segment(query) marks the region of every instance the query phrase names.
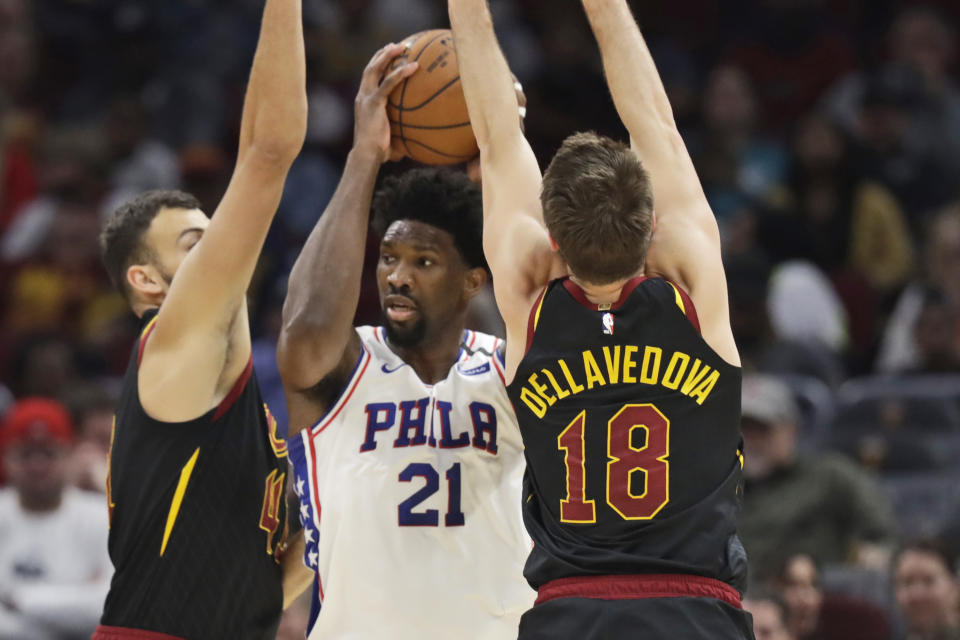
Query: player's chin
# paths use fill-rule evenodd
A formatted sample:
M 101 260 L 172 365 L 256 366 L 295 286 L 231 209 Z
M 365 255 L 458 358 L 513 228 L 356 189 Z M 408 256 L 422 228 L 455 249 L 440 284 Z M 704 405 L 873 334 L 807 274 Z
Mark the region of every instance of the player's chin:
M 419 344 L 424 338 L 426 332 L 426 328 L 425 324 L 420 316 L 416 316 L 402 320 L 396 320 L 392 319 L 387 315 L 384 321 L 387 336 L 391 342 L 399 346 L 410 347 Z

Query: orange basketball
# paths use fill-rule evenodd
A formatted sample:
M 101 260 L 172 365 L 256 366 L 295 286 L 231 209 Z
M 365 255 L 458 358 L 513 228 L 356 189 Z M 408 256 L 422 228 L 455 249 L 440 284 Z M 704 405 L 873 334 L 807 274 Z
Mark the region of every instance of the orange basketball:
M 432 165 L 444 165 L 465 162 L 477 156 L 479 150 L 472 130 L 460 81 L 456 54 L 451 31 L 446 28 L 421 32 L 410 36 L 403 41 L 408 47 L 405 53 L 394 61 L 392 68 L 407 61 L 416 61 L 420 64 L 416 72 L 396 87 L 389 97 L 387 108 L 394 144 L 400 146 L 408 156 L 421 163 Z

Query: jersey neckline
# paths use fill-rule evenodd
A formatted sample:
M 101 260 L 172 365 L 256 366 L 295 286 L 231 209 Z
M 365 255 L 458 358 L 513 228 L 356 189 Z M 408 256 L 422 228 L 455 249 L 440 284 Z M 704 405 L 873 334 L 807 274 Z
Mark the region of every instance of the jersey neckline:
M 392 349 L 386 338 L 385 330 L 382 325 L 372 326 L 374 339 L 386 349 L 397 364 L 396 370 L 405 366 L 409 367 L 415 378 L 427 389 L 431 389 L 442 382 L 449 379 L 456 371 L 458 365 L 462 363 L 472 355 L 472 347 L 477 342 L 478 332 L 464 328 L 458 352 L 456 358 L 449 368 L 445 377 L 433 383 L 426 383 L 411 365 Z
M 562 278 L 562 285 L 575 300 L 584 307 L 594 311 L 609 311 L 619 309 L 626 301 L 632 292 L 643 282 L 649 279 L 646 275 L 635 277 L 629 280 L 624 284 L 619 297 L 616 302 L 612 303 L 597 304 L 589 300 L 583 289 L 568 276 Z

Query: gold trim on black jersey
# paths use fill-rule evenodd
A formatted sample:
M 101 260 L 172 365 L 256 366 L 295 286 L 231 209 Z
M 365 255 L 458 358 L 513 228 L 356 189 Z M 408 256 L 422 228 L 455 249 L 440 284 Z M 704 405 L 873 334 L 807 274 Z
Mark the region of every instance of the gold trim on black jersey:
M 181 471 L 178 483 L 171 504 L 166 523 L 160 553 L 163 556 L 171 533 L 177 517 L 191 475 L 200 451 L 200 447 L 197 447 L 191 457 L 184 466 Z

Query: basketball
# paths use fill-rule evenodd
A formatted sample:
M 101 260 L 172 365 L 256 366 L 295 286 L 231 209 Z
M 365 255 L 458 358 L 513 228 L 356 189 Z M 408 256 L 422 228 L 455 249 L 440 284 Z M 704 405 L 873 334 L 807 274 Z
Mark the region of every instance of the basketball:
M 406 52 L 392 63 L 391 69 L 408 61 L 416 61 L 420 64 L 416 72 L 396 87 L 389 97 L 387 108 L 394 145 L 400 147 L 410 157 L 419 162 L 430 165 L 445 165 L 466 162 L 476 157 L 479 151 L 469 120 L 467 108 L 460 81 L 456 54 L 451 31 L 446 28 L 421 32 L 410 36 L 403 41 L 407 48 Z

